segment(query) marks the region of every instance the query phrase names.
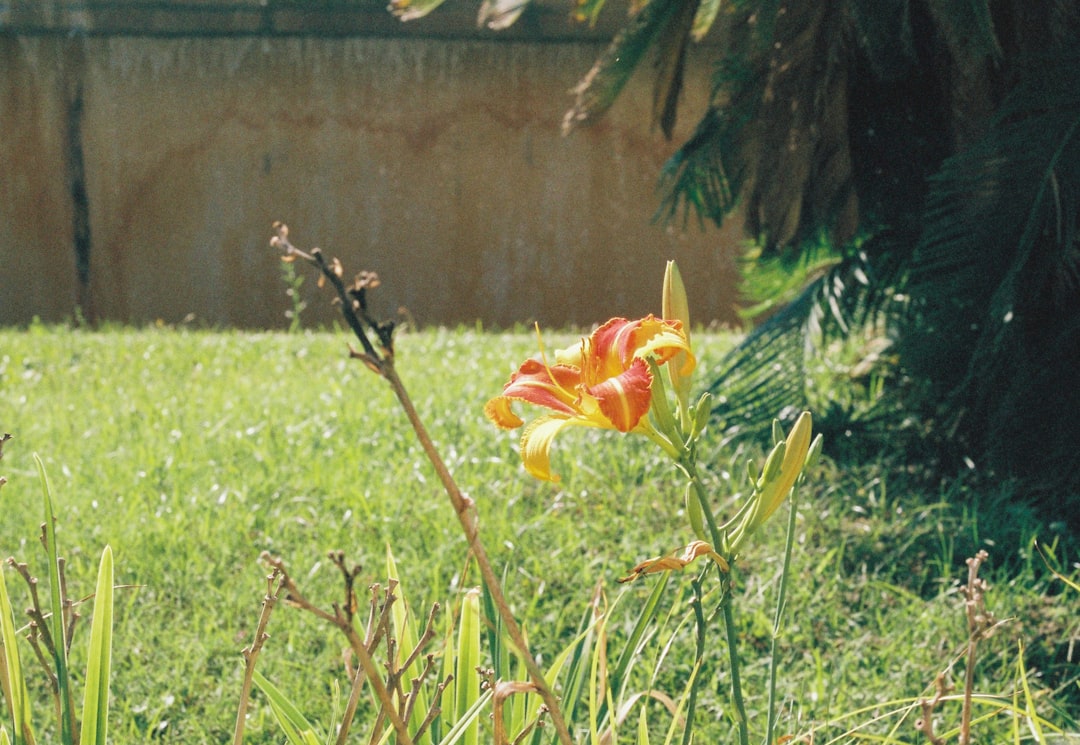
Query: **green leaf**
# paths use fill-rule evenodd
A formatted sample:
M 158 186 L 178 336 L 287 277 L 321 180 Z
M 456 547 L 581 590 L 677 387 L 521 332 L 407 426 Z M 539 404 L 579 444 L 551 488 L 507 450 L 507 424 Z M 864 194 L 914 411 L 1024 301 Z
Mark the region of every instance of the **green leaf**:
M 700 42 L 712 27 L 716 19 L 721 4 L 721 0 L 701 0 L 700 6 L 697 10 L 691 31 L 691 37 L 696 42 Z
M 531 0 L 484 0 L 479 11 L 478 26 L 494 30 L 504 30 L 515 23 Z
M 465 737 L 470 727 L 478 723 L 478 718 L 480 714 L 489 703 L 493 695 L 493 691 L 487 690 L 479 697 L 472 706 L 467 709 L 462 716 L 447 733 L 439 745 L 455 745 Z
M 57 680 L 60 703 L 60 719 L 61 741 L 64 745 L 72 745 L 75 741 L 75 721 L 67 656 L 66 632 L 64 620 L 64 600 L 62 595 L 59 571 L 59 561 L 55 530 L 55 520 L 49 482 L 43 463 L 39 456 L 35 453 L 34 458 L 43 492 L 45 519 L 45 549 L 48 559 L 52 613 L 50 630 L 53 642 L 53 658 Z
M 643 638 L 646 630 L 655 617 L 661 598 L 671 576 L 671 572 L 664 572 L 656 583 L 651 594 L 642 608 L 631 634 L 627 639 L 610 678 L 610 684 L 615 694 L 616 701 L 621 700 L 633 662 L 639 657 Z
M 398 583 L 395 593 L 397 599 L 393 604 L 391 610 L 395 636 L 397 642 L 395 666 L 408 658 L 419 642 L 414 616 L 401 584 L 396 564 L 391 548 L 387 544 L 386 561 L 387 576 Z M 429 705 L 427 694 L 422 689 L 417 692 L 417 698 L 408 724 L 414 732 L 419 729 L 428 711 Z M 420 675 L 422 670 L 419 658 L 407 669 L 403 671 L 402 680 L 408 681 Z M 424 734 L 418 739 L 416 745 L 431 745 L 431 730 L 426 730 Z
M 391 0 L 388 8 L 392 14 L 400 20 L 404 22 L 415 20 L 424 17 L 440 6 L 445 0 Z
M 480 664 L 480 589 L 473 588 L 465 594 L 460 615 L 455 686 L 455 718 L 460 723 L 480 698 L 480 678 L 477 668 Z M 479 723 L 475 722 L 467 728 L 464 734 L 464 745 L 479 745 Z
M 648 722 L 647 717 L 646 706 L 642 705 L 639 711 L 639 716 L 637 734 L 637 745 L 649 745 Z
M 634 15 L 591 69 L 572 91 L 576 96 L 575 104 L 564 117 L 563 132 L 568 133 L 579 125 L 593 122 L 609 109 L 646 53 L 680 13 L 689 3 L 696 8 L 696 2 L 688 3 L 681 0 L 652 0 Z M 670 67 L 670 76 L 682 67 L 676 65 Z M 664 59 L 673 59 L 670 54 Z M 677 50 L 667 49 L 669 53 Z M 667 97 L 661 96 L 666 103 Z
M 34 743 L 30 723 L 30 703 L 17 646 L 16 629 L 13 613 L 6 587 L 2 568 L 0 568 L 0 654 L 4 662 L 4 668 L 0 672 L 3 676 L 3 689 L 12 721 L 14 745 L 25 743 Z
M 81 745 L 105 745 L 107 737 L 113 620 L 113 558 L 111 548 L 107 544 L 103 551 L 99 567 L 89 647 L 82 720 Z
M 253 673 L 253 682 L 266 697 L 276 720 L 291 745 L 319 745 L 320 741 L 325 739 L 321 734 L 317 734 L 316 729 L 304 716 L 291 700 L 259 672 L 256 669 Z

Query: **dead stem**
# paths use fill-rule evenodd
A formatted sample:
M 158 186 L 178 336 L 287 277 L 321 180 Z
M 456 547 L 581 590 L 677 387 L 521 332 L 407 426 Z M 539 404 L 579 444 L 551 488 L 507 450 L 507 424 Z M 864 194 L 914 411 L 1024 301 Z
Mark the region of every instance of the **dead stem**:
M 265 642 L 269 637 L 266 630 L 271 614 L 282 588 L 281 573 L 275 568 L 267 578 L 267 588 L 263 603 L 259 621 L 251 645 L 241 651 L 246 661 L 245 672 L 234 730 L 233 745 L 242 745 L 247 712 L 253 681 L 256 660 Z
M 971 715 L 977 644 L 989 635 L 995 624 L 995 620 L 985 607 L 985 593 L 988 589 L 987 583 L 978 577 L 979 568 L 988 557 L 987 551 L 981 550 L 973 557 L 967 559 L 968 573 L 968 582 L 964 588 L 965 606 L 969 635 L 966 664 L 961 726 L 959 740 L 959 745 L 970 745 Z
M 358 275 L 350 288 L 342 280 L 343 270 L 337 258 L 328 263 L 319 248 L 306 253 L 288 241 L 288 226 L 276 221 L 271 246 L 283 251 L 285 260 L 302 259 L 316 267 L 336 291 L 343 316 L 362 346 L 362 351 L 350 350 L 350 356 L 358 359 L 389 383 L 405 413 L 426 455 L 433 466 L 451 503 L 481 574 L 512 643 L 520 654 L 546 706 L 561 743 L 569 745 L 573 743 L 556 698 L 539 666 L 530 652 L 526 641 L 506 600 L 478 533 L 474 505 L 461 491 L 429 435 L 396 371 L 392 338 L 393 324 L 378 322 L 368 314 L 365 291 L 378 286 L 378 276 L 365 272 Z M 369 328 L 378 338 L 382 351 L 378 352 L 366 334 Z
M 345 635 L 350 647 L 360 663 L 363 673 L 370 682 L 383 714 L 388 718 L 396 733 L 398 745 L 411 745 L 413 741 L 408 732 L 407 725 L 399 714 L 387 685 L 383 680 L 371 653 L 374 648 L 366 646 L 352 622 L 352 615 L 338 604 L 334 604 L 334 614 L 328 613 L 306 599 L 289 574 L 282 560 L 263 551 L 262 558 L 276 570 L 280 571 L 282 588 L 284 589 L 286 602 L 301 608 L 334 625 Z M 385 606 L 393 601 L 392 588 L 387 590 Z M 356 605 L 354 600 L 347 600 L 346 608 Z M 392 675 L 390 679 L 391 686 L 395 683 Z

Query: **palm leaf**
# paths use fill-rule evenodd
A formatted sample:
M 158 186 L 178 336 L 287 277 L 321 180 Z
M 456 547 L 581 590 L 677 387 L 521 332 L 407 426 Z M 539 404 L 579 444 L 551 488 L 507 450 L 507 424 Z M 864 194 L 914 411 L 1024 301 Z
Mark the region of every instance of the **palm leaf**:
M 684 42 L 700 0 L 652 0 L 636 12 L 585 76 L 572 90 L 576 97 L 575 103 L 565 116 L 563 122 L 563 132 L 568 133 L 578 126 L 594 121 L 609 109 L 647 52 L 662 35 L 669 34 L 680 43 Z M 677 79 L 681 79 L 682 58 L 678 53 L 673 61 L 669 57 L 671 49 L 661 48 L 668 81 L 662 88 L 677 95 Z M 685 30 L 681 35 L 670 29 L 688 16 L 689 20 L 684 20 Z M 658 92 L 657 97 L 664 101 L 661 111 L 667 104 L 667 94 Z
M 1032 470 L 1048 475 L 1047 462 L 1069 483 L 1079 484 L 1080 455 L 1069 444 L 1080 438 L 1080 393 L 1060 379 L 1080 353 L 1080 248 L 1077 241 L 1080 206 L 1080 95 L 1070 76 L 1080 58 L 1075 52 L 1035 61 L 1021 70 L 1020 82 L 1003 104 L 984 138 L 948 161 L 932 185 L 923 234 L 913 261 L 911 291 L 917 312 L 902 351 L 912 371 L 932 381 L 943 403 L 938 413 L 944 423 L 962 433 L 967 443 L 1007 470 Z M 935 343 L 923 343 L 930 334 Z

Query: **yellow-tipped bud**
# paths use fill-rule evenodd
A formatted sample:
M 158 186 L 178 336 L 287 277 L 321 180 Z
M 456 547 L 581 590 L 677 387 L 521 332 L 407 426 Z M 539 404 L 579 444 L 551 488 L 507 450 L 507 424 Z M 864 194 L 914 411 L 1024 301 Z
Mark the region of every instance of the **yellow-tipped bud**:
M 684 496 L 686 513 L 694 533 L 697 538 L 701 540 L 706 540 L 707 536 L 704 517 L 704 512 L 699 498 L 697 494 L 694 490 L 692 484 L 687 484 L 686 490 Z
M 664 277 L 662 297 L 662 317 L 667 320 L 677 320 L 681 322 L 683 331 L 688 342 L 690 341 L 690 316 L 686 291 L 678 267 L 674 261 L 668 261 Z M 689 375 L 684 375 L 684 367 L 687 361 L 686 352 L 680 352 L 667 366 L 670 379 L 678 400 L 680 418 L 684 426 L 690 423 L 686 421 L 689 404 L 689 396 L 690 380 Z
M 667 262 L 663 286 L 662 309 L 663 317 L 668 320 L 679 320 L 683 325 L 684 332 L 688 335 L 690 319 L 686 290 L 676 263 L 672 260 Z
M 751 480 L 756 486 L 756 491 L 752 496 L 753 506 L 730 536 L 730 551 L 736 554 L 744 541 L 766 521 L 787 498 L 806 464 L 811 444 L 812 417 L 809 412 L 802 412 L 786 439 L 777 444 L 771 452 L 762 473 L 761 478 L 754 482 L 754 473 L 751 469 Z
M 785 435 L 779 419 L 774 419 L 772 423 L 772 437 L 774 445 L 785 440 Z

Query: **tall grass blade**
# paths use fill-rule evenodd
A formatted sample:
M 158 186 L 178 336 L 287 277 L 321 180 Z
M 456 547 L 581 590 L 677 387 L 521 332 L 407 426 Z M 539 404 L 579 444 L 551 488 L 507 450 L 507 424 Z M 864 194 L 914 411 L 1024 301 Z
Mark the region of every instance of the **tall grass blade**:
M 620 654 L 610 678 L 610 684 L 616 703 L 622 699 L 633 662 L 640 657 L 642 641 L 648 627 L 655 617 L 662 597 L 671 576 L 671 572 L 662 572 L 655 584 L 652 592 L 642 608 L 634 627 L 626 642 Z M 616 600 L 617 604 L 622 596 Z
M 480 664 L 480 591 L 475 588 L 468 591 L 464 597 L 460 614 L 455 687 L 455 714 L 456 722 L 461 722 L 480 698 L 480 678 L 477 668 Z M 479 722 L 475 721 L 464 730 L 463 741 L 465 745 L 479 745 Z
M 597 639 L 592 652 L 590 662 L 588 699 L 590 732 L 594 743 L 599 741 L 599 726 L 601 714 L 606 708 L 610 696 L 608 687 L 606 649 L 607 645 L 606 626 L 607 615 L 603 615 L 597 625 Z M 613 717 L 609 730 L 614 738 L 616 730 L 616 723 Z
M 673 719 L 666 736 L 664 745 L 672 745 L 673 741 L 677 734 L 687 724 L 682 719 L 682 713 L 696 685 L 696 680 L 701 668 L 701 660 L 698 660 L 695 664 L 683 693 L 678 702 L 678 706 L 673 714 Z
M 587 686 L 587 679 L 592 652 L 596 622 L 594 614 L 594 608 L 589 607 L 579 626 L 582 630 L 577 640 L 568 648 L 569 654 L 569 667 L 562 700 L 564 713 L 567 721 L 573 721 L 575 712 L 585 690 Z
M 99 566 L 89 647 L 84 696 L 80 745 L 105 745 L 107 737 L 113 620 L 113 558 L 111 546 L 105 545 Z
M 497 609 L 490 591 L 486 585 L 482 585 L 483 616 L 482 621 L 488 641 L 488 654 L 497 680 L 503 681 L 518 680 L 530 680 L 527 671 L 522 664 L 517 677 L 513 677 L 512 664 L 513 660 L 512 647 L 505 642 L 503 620 Z M 513 695 L 504 707 L 509 710 L 508 723 L 508 732 L 517 733 L 525 729 L 527 704 L 530 697 L 540 697 L 534 693 Z M 507 586 L 508 564 L 503 570 L 502 585 Z
M 64 615 L 64 604 L 60 579 L 59 561 L 55 530 L 55 519 L 49 482 L 42 460 L 35 452 L 34 458 L 42 488 L 45 516 L 45 548 L 48 560 L 52 613 L 51 621 L 52 651 L 59 692 L 61 742 L 65 745 L 72 745 L 75 741 L 75 724 L 67 656 L 66 633 Z
M 1022 640 L 1018 645 L 1018 654 L 1017 663 L 1018 675 L 1023 693 L 1026 717 L 1031 734 L 1037 743 L 1046 743 L 1046 737 L 1042 729 L 1039 717 L 1035 709 L 1034 698 L 1030 688 L 1024 660 L 1024 648 Z
M 479 715 L 489 703 L 493 695 L 493 691 L 487 690 L 464 713 L 447 733 L 439 745 L 457 745 L 457 743 L 462 742 L 470 728 L 478 724 Z
M 2 569 L 0 569 L 0 655 L 4 663 L 0 672 L 0 683 L 11 717 L 13 733 L 13 745 L 32 745 L 34 741 L 30 721 L 30 703 L 17 645 L 16 628 L 12 609 L 7 591 Z
M 253 682 L 266 697 L 270 705 L 274 717 L 290 745 L 319 745 L 323 737 L 316 732 L 316 728 L 309 722 L 289 698 L 260 673 L 256 669 L 253 673 Z
M 407 658 L 419 643 L 419 638 L 414 617 L 401 584 L 395 560 L 391 548 L 387 544 L 386 561 L 387 577 L 398 583 L 395 593 L 397 597 L 391 608 L 395 636 L 398 642 L 396 664 Z M 408 725 L 414 733 L 420 728 L 429 708 L 428 698 L 424 690 L 419 689 Z M 420 675 L 422 668 L 418 659 L 402 675 L 402 680 L 408 681 Z M 430 728 L 416 741 L 416 745 L 432 745 Z
M 643 704 L 639 711 L 639 715 L 637 733 L 637 745 L 649 745 L 648 721 L 647 716 L 646 706 Z

